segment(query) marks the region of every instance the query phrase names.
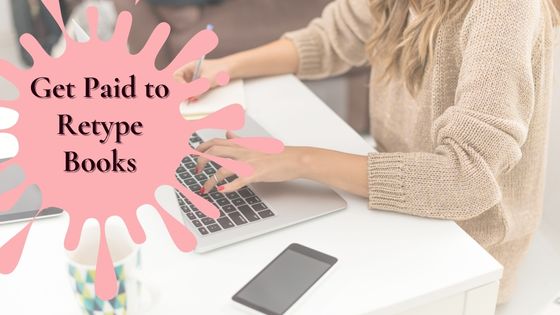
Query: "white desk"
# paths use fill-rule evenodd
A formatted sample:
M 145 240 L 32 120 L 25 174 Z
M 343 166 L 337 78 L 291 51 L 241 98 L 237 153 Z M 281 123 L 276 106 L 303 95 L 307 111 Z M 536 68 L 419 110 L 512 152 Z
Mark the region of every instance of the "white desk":
M 162 291 L 162 301 L 152 313 L 169 315 L 180 314 L 241 314 L 230 303 L 231 296 L 266 264 L 290 243 L 297 242 L 340 258 L 337 268 L 306 300 L 297 311 L 301 314 L 444 314 L 490 315 L 493 311 L 502 267 L 453 222 L 431 220 L 385 212 L 368 210 L 365 199 L 342 193 L 349 205 L 346 210 L 205 254 L 182 253 L 175 248 L 155 211 L 147 205 L 139 212 L 148 237 L 143 247 L 145 269 Z M 273 135 L 289 145 L 310 145 L 363 154 L 370 150 L 366 142 L 291 75 L 250 81 L 246 85 L 248 113 L 258 121 Z M 65 272 L 63 240 L 67 225 L 67 217 L 38 222 L 32 229 L 20 264 L 13 274 L 0 277 L 0 314 L 77 314 L 78 310 L 70 290 Z M 0 226 L 0 242 L 4 244 L 23 224 Z

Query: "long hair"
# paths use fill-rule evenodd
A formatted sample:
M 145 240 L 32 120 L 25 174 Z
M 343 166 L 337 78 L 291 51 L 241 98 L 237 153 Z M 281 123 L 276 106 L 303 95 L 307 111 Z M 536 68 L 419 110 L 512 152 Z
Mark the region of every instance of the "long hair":
M 371 63 L 379 68 L 378 80 L 385 81 L 396 78 L 402 80 L 411 94 L 415 95 L 421 86 L 428 61 L 433 58 L 436 36 L 443 21 L 462 17 L 469 9 L 473 1 L 469 0 L 369 0 L 372 17 L 374 31 L 367 45 L 367 49 Z M 559 25 L 558 10 L 554 7 L 553 0 L 542 0 L 547 15 L 551 17 L 554 25 Z M 410 19 L 411 14 L 414 14 L 414 19 Z

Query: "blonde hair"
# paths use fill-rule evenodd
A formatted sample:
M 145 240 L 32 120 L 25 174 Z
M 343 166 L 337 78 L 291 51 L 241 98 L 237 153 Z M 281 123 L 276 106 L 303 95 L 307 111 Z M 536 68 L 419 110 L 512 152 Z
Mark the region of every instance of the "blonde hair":
M 459 18 L 466 14 L 473 0 L 369 0 L 373 23 L 374 32 L 367 45 L 367 49 L 372 65 L 379 67 L 378 80 L 385 81 L 396 78 L 401 79 L 411 94 L 415 95 L 421 85 L 428 61 L 433 58 L 436 36 L 441 25 L 444 20 Z M 554 25 L 559 24 L 558 12 L 554 6 L 553 0 L 542 0 L 545 4 L 546 12 L 552 17 Z M 416 17 L 409 21 L 412 10 Z

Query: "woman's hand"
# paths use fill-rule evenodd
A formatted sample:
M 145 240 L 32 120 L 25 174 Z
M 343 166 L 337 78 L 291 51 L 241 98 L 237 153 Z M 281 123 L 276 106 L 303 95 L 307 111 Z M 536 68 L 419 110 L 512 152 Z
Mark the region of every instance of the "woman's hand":
M 347 191 L 354 194 L 366 197 L 368 196 L 368 157 L 324 149 L 309 147 L 285 147 L 283 152 L 276 154 L 270 154 L 248 149 L 224 139 L 213 139 L 198 146 L 197 150 L 212 155 L 242 161 L 253 167 L 253 173 L 247 177 L 241 177 L 229 183 L 217 187 L 218 191 L 226 193 L 231 192 L 255 182 L 278 182 L 301 178 L 308 179 Z M 217 179 L 211 178 L 205 183 L 200 192 L 202 194 L 209 192 L 222 180 L 235 174 L 224 168 L 220 168 L 216 174 Z M 209 161 L 205 158 L 199 156 L 197 166 L 198 173 L 202 170 Z M 230 139 L 236 136 L 229 131 L 226 135 Z
M 200 72 L 200 76 L 209 80 L 212 88 L 217 86 L 216 77 L 218 73 L 222 72 L 226 72 L 230 75 L 230 79 L 235 79 L 232 76 L 232 68 L 231 61 L 229 61 L 225 58 L 220 59 L 213 59 L 205 60 L 202 64 Z M 183 66 L 177 70 L 174 74 L 174 78 L 177 82 L 184 83 L 191 82 L 193 78 L 198 61 L 193 61 Z
M 270 154 L 248 149 L 224 139 L 214 139 L 198 145 L 197 150 L 211 155 L 242 161 L 250 165 L 254 170 L 250 177 L 240 177 L 229 183 L 217 187 L 217 190 L 224 193 L 235 191 L 251 183 L 258 182 L 278 182 L 291 180 L 301 177 L 302 173 L 301 169 L 302 165 L 301 160 L 303 156 L 305 148 L 295 147 L 285 147 L 284 151 L 278 154 Z M 222 167 L 216 173 L 217 181 L 221 182 L 222 180 L 236 174 Z M 212 176 L 204 185 L 199 193 L 203 194 L 212 190 L 217 184 L 216 180 Z M 209 161 L 207 158 L 198 157 L 197 170 L 202 170 Z M 228 131 L 226 135 L 228 139 L 235 138 L 234 134 Z
M 218 59 L 210 59 L 203 62 L 201 69 L 201 77 L 209 79 L 211 83 L 211 87 L 217 87 L 216 75 L 225 70 L 229 75 L 231 80 L 236 79 L 241 79 L 275 75 L 290 73 L 296 73 L 298 67 L 299 59 L 296 48 L 292 42 L 286 39 L 281 39 L 269 44 L 253 49 L 245 51 Z M 177 70 L 174 74 L 174 78 L 179 82 L 185 83 L 192 81 L 196 66 L 197 61 L 193 61 Z

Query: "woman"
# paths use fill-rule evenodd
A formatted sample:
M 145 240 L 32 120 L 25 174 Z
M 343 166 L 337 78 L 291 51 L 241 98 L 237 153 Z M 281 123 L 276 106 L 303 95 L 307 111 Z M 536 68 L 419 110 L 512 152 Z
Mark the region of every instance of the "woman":
M 341 74 L 356 66 L 372 64 L 370 107 L 372 132 L 381 152 L 362 156 L 308 147 L 287 147 L 283 153 L 276 155 L 263 154 L 217 139 L 201 144 L 198 149 L 215 155 L 245 161 L 255 168 L 254 174 L 217 187 L 221 192 L 230 192 L 252 182 L 269 182 L 307 178 L 369 198 L 369 207 L 427 217 L 454 220 L 505 266 L 498 302 L 506 301 L 512 289 L 514 272 L 527 248 L 541 215 L 550 98 L 552 79 L 552 53 L 553 26 L 557 21 L 557 12 L 549 0 L 458 1 L 446 0 L 337 0 L 326 7 L 321 18 L 313 20 L 307 28 L 286 34 L 282 39 L 262 47 L 205 63 L 202 74 L 211 79 L 220 71 L 227 70 L 233 79 L 292 73 L 303 79 L 318 79 Z M 178 81 L 190 81 L 195 65 L 189 64 L 176 71 Z M 217 184 L 210 179 L 203 188 L 207 193 Z M 219 179 L 231 176 L 232 172 L 222 169 L 218 173 Z M 200 168 L 209 161 L 200 158 L 198 162 Z

